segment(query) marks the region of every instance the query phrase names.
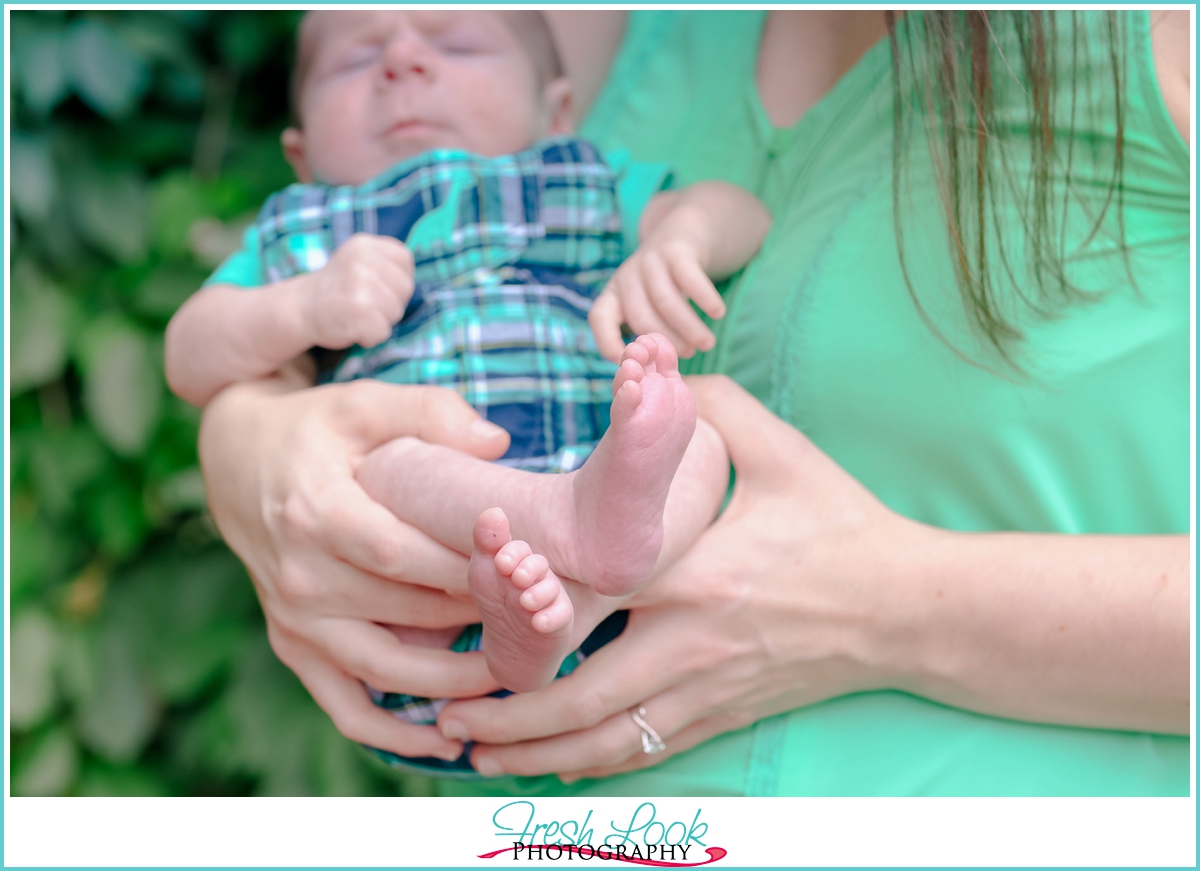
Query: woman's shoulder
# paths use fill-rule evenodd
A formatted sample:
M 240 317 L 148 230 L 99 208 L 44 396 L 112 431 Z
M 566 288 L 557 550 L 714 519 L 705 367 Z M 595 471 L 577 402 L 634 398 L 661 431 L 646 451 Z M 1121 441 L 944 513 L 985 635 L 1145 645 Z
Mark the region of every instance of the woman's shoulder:
M 746 152 L 745 140 L 753 135 L 746 104 L 753 91 L 755 61 L 766 13 L 762 10 L 634 10 L 629 13 L 624 37 L 604 87 L 583 124 L 581 132 L 607 150 L 626 149 L 638 160 L 671 161 L 684 181 L 720 174 L 729 152 Z
M 1166 109 L 1178 131 L 1185 141 L 1190 140 L 1191 95 L 1190 72 L 1190 49 L 1191 23 L 1189 13 L 1185 10 L 1156 10 L 1149 13 L 1151 45 L 1158 87 Z

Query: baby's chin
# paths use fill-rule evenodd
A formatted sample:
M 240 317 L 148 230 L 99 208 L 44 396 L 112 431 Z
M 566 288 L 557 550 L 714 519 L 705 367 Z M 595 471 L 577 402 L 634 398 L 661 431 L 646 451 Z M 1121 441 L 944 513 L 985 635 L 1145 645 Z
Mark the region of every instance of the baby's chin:
M 332 162 L 320 172 L 314 173 L 317 182 L 332 185 L 359 185 L 367 182 L 399 163 L 429 151 L 438 150 L 461 150 L 488 157 L 494 157 L 515 152 L 532 144 L 532 140 L 516 148 L 500 143 L 479 143 L 467 144 L 457 137 L 446 135 L 417 140 L 390 141 L 387 148 L 371 158 L 360 157 L 352 162 L 344 163 Z

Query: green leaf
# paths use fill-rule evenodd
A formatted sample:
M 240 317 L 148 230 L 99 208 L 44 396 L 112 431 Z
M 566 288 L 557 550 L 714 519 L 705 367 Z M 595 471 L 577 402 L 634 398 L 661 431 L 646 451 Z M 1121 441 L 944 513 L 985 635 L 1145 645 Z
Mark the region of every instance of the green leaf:
M 148 84 L 149 70 L 145 61 L 103 23 L 90 19 L 79 19 L 69 28 L 67 49 L 70 60 L 72 82 L 80 97 L 98 112 L 112 118 L 119 118 L 130 112 Z
M 53 381 L 61 374 L 67 359 L 67 331 L 70 309 L 69 302 L 62 292 L 35 267 L 23 260 L 13 271 L 11 308 L 12 322 L 10 379 L 14 394 Z
M 137 667 L 133 653 L 126 641 L 112 626 L 106 626 L 93 646 L 89 663 L 91 692 L 84 695 L 76 711 L 76 718 L 80 734 L 87 746 L 99 755 L 113 762 L 130 762 L 138 757 L 157 725 L 158 711 Z
M 57 193 L 58 185 L 57 176 L 50 153 L 48 144 L 44 139 L 24 136 L 13 136 L 10 146 L 11 192 L 13 205 L 24 219 L 35 221 L 44 221 L 48 218 Z
M 116 452 L 125 456 L 136 456 L 144 448 L 158 420 L 162 388 L 160 362 L 154 353 L 154 345 L 143 331 L 120 319 L 109 316 L 87 326 L 80 342 L 84 377 L 84 405 L 95 428 Z
M 235 69 L 245 69 L 256 65 L 270 46 L 272 34 L 262 26 L 262 21 L 252 14 L 227 15 L 223 20 L 224 25 L 219 32 L 218 44 L 222 54 L 228 64 Z
M 132 765 L 122 766 L 107 765 L 103 763 L 91 763 L 86 766 L 80 779 L 76 794 L 80 796 L 146 796 L 150 797 L 167 796 L 173 794 L 168 785 L 154 772 L 143 766 Z
M 200 510 L 207 506 L 204 477 L 198 466 L 180 471 L 163 481 L 159 488 L 160 497 L 165 507 L 175 511 Z
M 163 175 L 155 184 L 152 192 L 152 213 L 154 217 L 154 247 L 167 257 L 183 257 L 189 253 L 189 230 L 196 221 L 210 216 L 206 198 L 199 184 L 190 172 L 179 171 Z
M 65 728 L 59 728 L 42 737 L 23 760 L 14 764 L 13 783 L 13 795 L 36 796 L 60 796 L 68 794 L 78 772 L 78 752 L 74 742 Z
M 204 274 L 193 270 L 168 267 L 160 267 L 150 274 L 138 288 L 134 297 L 134 307 L 141 314 L 164 320 L 169 319 L 188 298 L 198 290 L 204 279 Z
M 169 17 L 158 14 L 134 13 L 120 16 L 113 23 L 116 34 L 124 44 L 147 60 L 175 64 L 195 65 L 196 60 L 185 33 L 178 22 Z
M 172 703 L 184 703 L 192 700 L 228 666 L 242 639 L 244 629 L 240 626 L 217 622 L 203 627 L 198 631 L 176 639 L 171 643 L 163 645 L 151 666 L 151 675 L 159 695 L 166 701 Z
M 63 552 L 62 543 L 45 523 L 34 517 L 14 517 L 11 522 L 10 538 L 11 544 L 11 591 L 13 600 L 17 601 L 36 592 L 62 572 L 65 567 L 62 560 Z
M 37 113 L 46 114 L 66 97 L 69 91 L 69 74 L 63 37 L 59 31 L 46 30 L 32 33 L 21 40 L 13 43 L 13 60 L 21 80 L 26 104 Z
M 339 733 L 330 721 L 326 727 L 320 729 L 315 746 L 315 777 L 319 794 L 329 796 L 354 796 L 369 795 L 375 792 L 366 766 L 362 748 L 347 739 Z
M 129 557 L 147 536 L 148 523 L 144 510 L 140 491 L 123 476 L 113 475 L 103 479 L 95 488 L 90 488 L 84 501 L 85 512 L 90 528 L 102 547 L 109 555 L 119 558 Z
M 19 730 L 27 730 L 38 724 L 50 711 L 56 699 L 54 683 L 55 662 L 58 645 L 58 631 L 52 620 L 41 611 L 30 609 L 17 614 L 12 625 L 10 676 L 11 680 L 10 711 L 12 728 Z
M 146 205 L 143 181 L 138 173 L 127 170 L 104 170 L 83 168 L 75 173 L 72 183 L 71 205 L 78 229 L 85 239 L 120 263 L 136 263 L 145 256 L 146 240 L 145 215 Z
M 52 430 L 43 433 L 41 438 L 29 448 L 29 466 L 39 503 L 48 514 L 59 517 L 66 515 L 77 507 L 76 500 L 80 490 L 101 474 L 106 467 L 109 456 L 92 430 L 84 425 L 76 425 L 66 430 Z

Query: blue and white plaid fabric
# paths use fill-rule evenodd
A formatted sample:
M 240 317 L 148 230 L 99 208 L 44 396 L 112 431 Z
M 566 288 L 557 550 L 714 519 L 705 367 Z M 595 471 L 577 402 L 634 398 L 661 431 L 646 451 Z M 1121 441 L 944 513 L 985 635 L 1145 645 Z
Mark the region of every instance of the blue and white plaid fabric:
M 257 219 L 264 273 L 271 282 L 323 267 L 333 250 L 357 231 L 392 235 L 407 243 L 415 256 L 416 288 L 404 316 L 387 341 L 372 349 L 353 348 L 323 380 L 343 381 L 367 377 L 405 384 L 429 384 L 455 388 L 485 417 L 510 431 L 513 443 L 502 462 L 537 471 L 569 471 L 578 467 L 607 428 L 614 365 L 600 357 L 586 319 L 593 300 L 624 255 L 616 176 L 592 144 L 575 138 L 555 138 L 513 155 L 485 158 L 459 151 L 433 151 L 404 162 L 362 186 L 293 185 L 268 199 Z
M 459 151 L 432 151 L 410 159 L 361 186 L 293 185 L 269 198 L 256 222 L 264 275 L 272 282 L 324 267 L 335 248 L 358 231 L 389 235 L 406 242 L 414 254 L 416 286 L 406 312 L 388 340 L 372 349 L 353 348 L 322 379 L 341 381 L 370 377 L 403 384 L 429 384 L 455 388 L 486 418 L 504 427 L 512 436 L 511 448 L 500 462 L 533 471 L 568 472 L 580 466 L 608 427 L 614 365 L 600 357 L 586 319 L 594 298 L 624 257 L 616 176 L 592 144 L 576 138 L 554 138 L 513 155 L 485 158 Z M 373 701 L 409 722 L 432 725 L 445 702 L 371 690 Z M 386 762 L 454 776 L 475 776 L 465 753 L 457 762 L 405 758 L 376 749 Z M 478 625 L 467 628 L 451 649 L 478 651 L 482 633 Z M 579 651 L 565 659 L 558 676 L 571 672 L 584 657 Z

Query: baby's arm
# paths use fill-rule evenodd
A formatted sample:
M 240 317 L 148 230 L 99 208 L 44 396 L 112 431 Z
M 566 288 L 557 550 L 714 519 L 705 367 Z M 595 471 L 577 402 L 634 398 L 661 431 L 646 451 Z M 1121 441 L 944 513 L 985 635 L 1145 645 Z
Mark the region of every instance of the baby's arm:
M 168 384 L 178 396 L 201 407 L 228 384 L 270 374 L 314 345 L 338 350 L 356 343 L 369 347 L 385 341 L 400 318 L 413 290 L 413 258 L 406 245 L 393 238 L 358 233 L 337 249 L 322 269 L 251 290 L 227 284 L 212 285 L 191 297 L 173 317 L 166 330 L 165 367 Z
M 661 192 L 649 202 L 638 227 L 641 243 L 637 251 L 623 264 L 594 304 L 589 320 L 601 353 L 613 361 L 619 360 L 625 346 L 619 328 L 626 323 L 637 333 L 661 332 L 684 358 L 713 347 L 715 338 L 688 303 L 689 298 L 712 318 L 724 317 L 725 307 L 713 284 L 744 266 L 760 247 L 771 225 L 771 215 L 758 199 L 740 187 L 722 182 L 702 182 L 678 191 Z

